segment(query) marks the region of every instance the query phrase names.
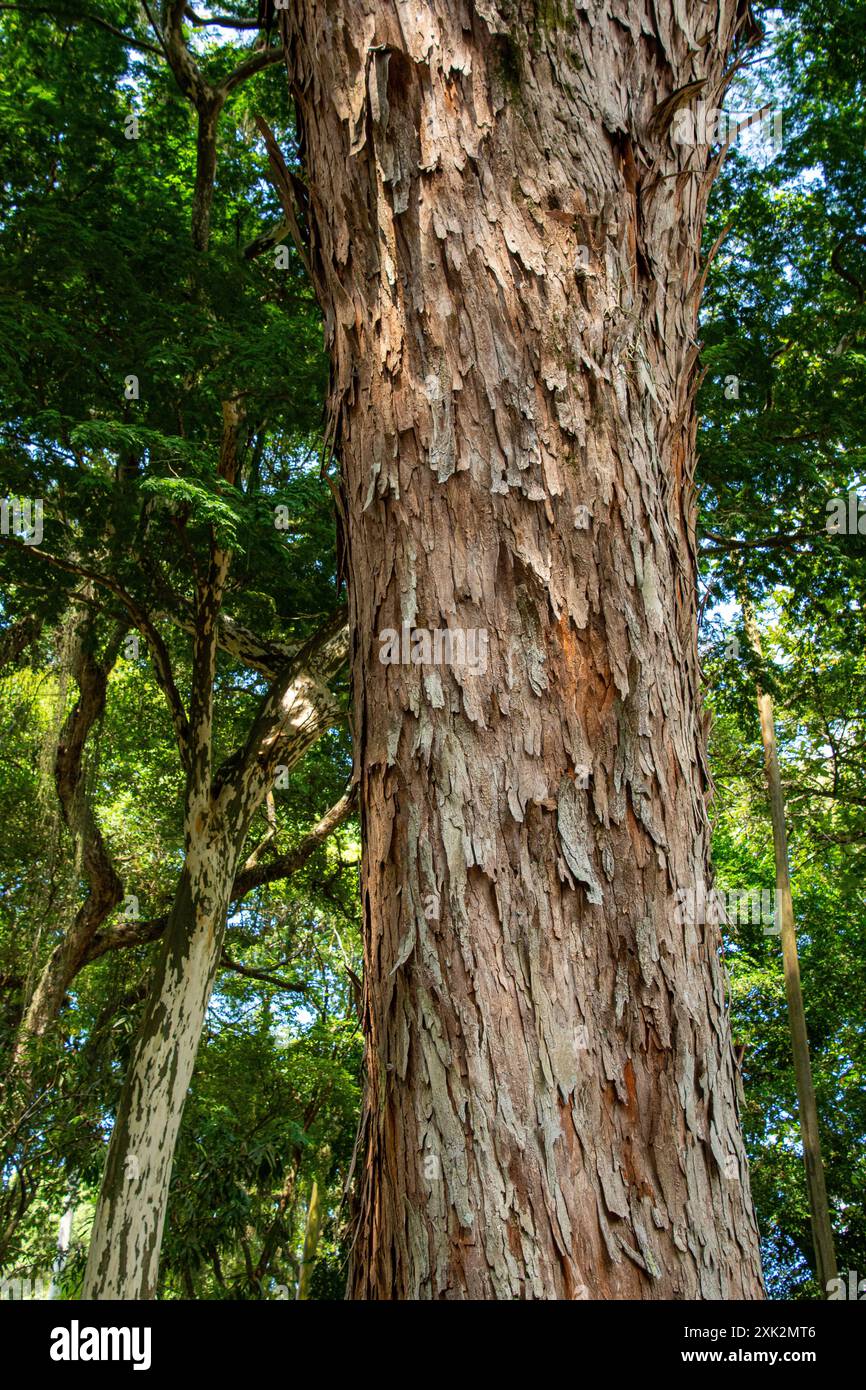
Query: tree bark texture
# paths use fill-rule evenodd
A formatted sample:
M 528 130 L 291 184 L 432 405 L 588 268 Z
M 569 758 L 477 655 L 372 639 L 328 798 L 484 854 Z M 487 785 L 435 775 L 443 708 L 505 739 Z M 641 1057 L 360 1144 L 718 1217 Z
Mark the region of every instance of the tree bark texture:
M 687 6 L 678 0 L 549 5 L 470 0 L 298 0 L 283 21 L 308 173 L 311 260 L 332 360 L 331 415 L 342 470 L 348 544 L 357 769 L 363 818 L 367 1076 L 350 1296 L 363 1299 L 746 1298 L 762 1296 L 758 1242 L 739 1121 L 717 927 L 678 919 L 674 894 L 708 876 L 707 777 L 696 646 L 694 500 L 696 318 L 703 273 L 698 252 L 713 161 L 707 144 L 676 145 L 670 124 L 685 99 L 719 103 L 729 51 L 750 21 L 737 0 Z M 382 664 L 380 634 L 401 625 L 488 633 L 487 665 Z

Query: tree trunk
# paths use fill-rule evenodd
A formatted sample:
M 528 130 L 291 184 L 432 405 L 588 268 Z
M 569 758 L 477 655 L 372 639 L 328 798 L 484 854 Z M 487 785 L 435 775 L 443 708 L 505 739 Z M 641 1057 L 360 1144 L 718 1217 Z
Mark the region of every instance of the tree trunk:
M 103 717 L 109 676 L 118 654 L 125 628 L 119 625 L 109 640 L 102 661 L 94 651 L 96 623 L 90 615 L 76 617 L 71 639 L 70 668 L 79 690 L 77 701 L 63 724 L 54 758 L 54 779 L 60 808 L 89 888 L 74 918 L 44 964 L 21 1020 L 6 1082 L 9 1092 L 27 1070 L 28 1052 L 35 1040 L 43 1037 L 61 1009 L 67 991 L 83 963 L 88 949 L 101 926 L 123 897 L 123 885 L 110 856 L 87 791 L 86 747 L 94 728 Z
M 95 1217 L 82 1296 L 87 1299 L 148 1299 L 156 1295 L 160 1246 L 176 1143 L 208 1003 L 219 962 L 238 861 L 253 815 L 272 785 L 278 765 L 294 768 L 336 714 L 338 705 L 325 684 L 343 664 L 345 613 L 339 612 L 304 645 L 264 698 L 245 747 L 210 779 L 211 692 L 213 681 L 213 654 L 201 656 L 190 741 L 194 750 L 185 809 L 186 861 L 162 945 L 112 1134 Z M 196 641 L 201 648 L 215 629 L 218 609 L 210 601 Z
M 56 1255 L 52 1268 L 52 1275 L 48 1297 L 52 1300 L 60 1299 L 63 1291 L 63 1279 L 68 1259 L 78 1198 L 77 1186 L 73 1186 L 68 1197 L 68 1204 L 59 1223 Z
M 82 1295 L 86 1299 L 150 1299 L 156 1294 L 159 1254 L 177 1136 L 207 1008 L 220 957 L 235 860 L 227 844 L 214 837 L 205 854 L 197 857 L 194 879 L 187 867 L 183 872 L 162 947 L 157 972 L 149 994 L 134 1053 L 111 1138 L 92 1234 Z
M 320 1197 L 317 1180 L 314 1178 L 309 1199 L 302 1254 L 299 1271 L 296 1297 L 298 1301 L 308 1300 L 311 1278 L 319 1241 L 322 1216 Z
M 776 888 L 787 1007 L 799 1111 L 799 1118 L 813 1242 L 816 1279 L 825 1296 L 837 1276 L 835 1247 L 822 1154 L 818 1114 L 810 1057 L 806 1015 L 802 989 L 790 874 L 785 809 L 775 732 L 774 704 L 771 695 L 757 682 L 757 698 L 774 845 Z M 760 659 L 762 652 L 759 630 L 751 605 L 743 600 L 744 625 L 750 644 Z
M 761 1298 L 758 1240 L 740 1128 L 717 927 L 679 919 L 675 894 L 708 877 L 707 779 L 696 645 L 693 464 L 699 246 L 710 176 L 707 144 L 675 145 L 670 128 L 684 96 L 718 105 L 727 55 L 746 19 L 738 2 L 569 7 L 434 0 L 424 5 L 300 0 L 283 20 L 309 175 L 312 264 L 333 363 L 331 408 L 342 469 L 348 536 L 356 749 L 363 823 L 367 1078 L 359 1206 L 349 1293 L 357 1299 Z M 434 629 L 448 629 L 458 648 L 436 650 Z
M 217 163 L 217 138 L 218 124 L 223 102 L 222 97 L 213 99 L 212 104 L 202 105 L 198 112 L 196 170 L 193 198 L 191 229 L 193 246 L 199 251 L 206 251 L 209 245 L 211 216 Z

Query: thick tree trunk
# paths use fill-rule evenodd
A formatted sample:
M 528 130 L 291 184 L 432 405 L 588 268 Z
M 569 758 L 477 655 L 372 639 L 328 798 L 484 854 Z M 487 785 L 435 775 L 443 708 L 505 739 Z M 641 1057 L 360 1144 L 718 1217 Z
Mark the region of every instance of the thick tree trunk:
M 737 0 L 556 7 L 485 0 L 299 0 L 284 21 L 309 173 L 312 263 L 333 361 L 332 398 L 348 520 L 357 758 L 364 832 L 367 1082 L 360 1204 L 349 1293 L 355 1298 L 760 1298 L 758 1242 L 740 1128 L 717 927 L 680 919 L 675 894 L 708 877 L 707 783 L 696 649 L 693 396 L 701 230 L 709 181 L 707 145 L 674 145 L 670 127 L 685 96 L 718 104 L 725 60 L 744 17 Z M 487 632 L 475 664 L 383 664 L 382 633 L 402 627 Z

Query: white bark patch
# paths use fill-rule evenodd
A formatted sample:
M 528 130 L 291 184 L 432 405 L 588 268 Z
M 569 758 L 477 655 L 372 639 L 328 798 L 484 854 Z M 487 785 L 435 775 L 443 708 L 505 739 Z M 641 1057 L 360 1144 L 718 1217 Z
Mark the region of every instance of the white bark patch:
M 590 838 L 586 812 L 587 793 L 578 790 L 569 778 L 564 778 L 560 784 L 557 802 L 557 826 L 561 845 L 566 862 L 574 878 L 586 887 L 589 902 L 599 906 L 603 901 L 602 889 L 595 875 L 589 856 Z

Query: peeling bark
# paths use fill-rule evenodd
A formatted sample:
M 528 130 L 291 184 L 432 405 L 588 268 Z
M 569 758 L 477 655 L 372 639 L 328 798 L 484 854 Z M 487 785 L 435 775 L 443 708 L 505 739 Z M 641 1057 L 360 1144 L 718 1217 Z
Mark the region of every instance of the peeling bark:
M 715 925 L 679 921 L 675 893 L 708 877 L 707 779 L 696 645 L 694 499 L 696 316 L 702 278 L 699 249 L 712 163 L 708 147 L 672 144 L 670 123 L 683 100 L 719 101 L 728 53 L 749 19 L 737 0 L 688 7 L 675 0 L 554 7 L 486 0 L 299 0 L 283 20 L 308 172 L 311 261 L 332 360 L 331 418 L 341 462 L 348 535 L 356 748 L 364 840 L 367 1083 L 350 1297 L 363 1299 L 752 1298 L 763 1293 Z M 403 627 L 487 632 L 486 668 L 381 663 L 379 634 Z

